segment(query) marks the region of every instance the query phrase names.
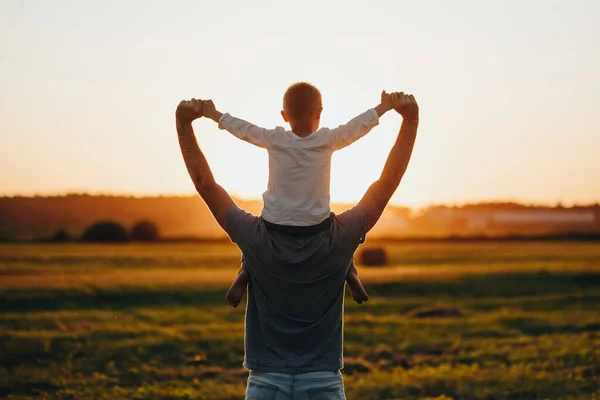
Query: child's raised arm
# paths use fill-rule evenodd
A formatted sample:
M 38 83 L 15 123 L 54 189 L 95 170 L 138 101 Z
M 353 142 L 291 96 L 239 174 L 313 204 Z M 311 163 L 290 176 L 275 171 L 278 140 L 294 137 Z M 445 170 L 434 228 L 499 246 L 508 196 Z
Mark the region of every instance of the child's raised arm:
M 259 127 L 244 120 L 234 117 L 227 113 L 224 114 L 216 110 L 215 106 L 211 99 L 203 103 L 202 115 L 215 121 L 218 125 L 220 129 L 224 129 L 240 139 L 241 139 L 262 148 L 268 148 L 277 130 L 270 130 Z
M 346 147 L 367 134 L 371 129 L 379 123 L 379 118 L 388 111 L 392 109 L 391 95 L 383 91 L 381 95 L 381 103 L 372 109 L 370 109 L 349 121 L 347 124 L 338 126 L 338 127 L 330 130 L 331 144 L 335 151 Z

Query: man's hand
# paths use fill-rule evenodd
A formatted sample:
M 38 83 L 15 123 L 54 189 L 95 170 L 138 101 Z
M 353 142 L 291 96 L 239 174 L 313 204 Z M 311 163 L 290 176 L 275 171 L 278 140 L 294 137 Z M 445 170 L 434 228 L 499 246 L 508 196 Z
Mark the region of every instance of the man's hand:
M 192 99 L 188 101 L 184 100 L 180 102 L 176 110 L 176 119 L 178 123 L 190 123 L 194 120 L 202 116 L 203 106 L 203 101 L 192 98 Z
M 217 110 L 212 100 L 205 100 L 204 102 L 203 100 L 202 116 L 209 118 L 218 123 L 222 115 L 222 113 Z
M 391 100 L 393 108 L 400 114 L 401 114 L 404 120 L 419 120 L 419 110 L 418 105 L 413 95 L 405 94 L 402 92 L 391 94 Z

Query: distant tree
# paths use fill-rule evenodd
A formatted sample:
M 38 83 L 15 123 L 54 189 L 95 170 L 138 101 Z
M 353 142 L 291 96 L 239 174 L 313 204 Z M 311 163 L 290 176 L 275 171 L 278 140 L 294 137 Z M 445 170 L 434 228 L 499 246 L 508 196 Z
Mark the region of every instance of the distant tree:
M 90 242 L 126 242 L 128 238 L 127 232 L 124 226 L 117 222 L 109 221 L 101 221 L 93 224 L 87 228 L 82 237 L 83 241 Z
M 365 248 L 360 254 L 360 264 L 367 266 L 383 266 L 387 264 L 387 255 L 385 249 L 381 248 Z
M 68 232 L 64 229 L 61 229 L 55 232 L 55 233 L 50 239 L 51 242 L 67 242 L 71 240 L 71 237 Z
M 130 234 L 130 238 L 134 241 L 149 242 L 158 240 L 159 236 L 159 232 L 158 228 L 154 223 L 147 221 L 141 221 L 136 224 L 133 227 Z
M 12 243 L 17 242 L 17 239 L 15 237 L 5 236 L 0 235 L 0 243 Z

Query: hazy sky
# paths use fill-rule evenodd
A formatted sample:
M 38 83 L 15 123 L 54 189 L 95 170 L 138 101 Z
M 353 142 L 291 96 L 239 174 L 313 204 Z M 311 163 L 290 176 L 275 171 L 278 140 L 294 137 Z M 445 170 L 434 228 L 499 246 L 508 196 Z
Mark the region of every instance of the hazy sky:
M 193 192 L 176 140 L 174 110 L 183 98 L 212 98 L 218 109 L 268 127 L 284 124 L 279 114 L 282 96 L 289 83 L 302 80 L 310 81 L 322 90 L 324 106 L 322 125 L 335 127 L 377 103 L 381 90 L 413 92 L 421 106 L 421 125 L 409 171 L 393 199 L 396 203 L 414 205 L 496 199 L 547 203 L 600 202 L 600 1 L 339 1 L 60 1 L 0 0 L 0 194 L 46 194 L 79 191 L 144 194 L 185 194 Z M 196 134 L 218 181 L 231 193 L 243 197 L 259 197 L 267 185 L 267 152 L 236 139 L 207 119 L 195 123 Z M 391 111 L 368 136 L 334 156 L 332 172 L 332 197 L 338 201 L 356 201 L 378 176 L 396 136 L 401 118 Z

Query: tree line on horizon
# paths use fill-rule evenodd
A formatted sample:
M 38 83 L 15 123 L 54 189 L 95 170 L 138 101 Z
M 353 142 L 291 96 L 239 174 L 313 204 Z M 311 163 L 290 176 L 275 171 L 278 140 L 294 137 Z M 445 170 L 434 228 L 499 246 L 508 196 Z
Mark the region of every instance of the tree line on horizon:
M 432 203 L 420 208 L 421 212 L 434 209 L 448 208 L 451 209 L 491 209 L 504 210 L 527 209 L 584 209 L 600 207 L 600 201 L 585 203 L 581 203 L 565 206 L 561 201 L 557 201 L 554 205 L 546 204 L 511 201 L 473 201 L 475 202 L 455 203 Z M 12 195 L 0 195 L 0 200 L 5 199 L 57 199 L 80 198 L 100 199 L 104 198 L 109 199 L 183 199 L 196 198 L 196 195 L 156 195 L 152 196 L 148 195 L 129 195 L 105 193 L 94 194 L 82 192 L 67 193 L 52 195 L 22 195 L 18 194 Z M 263 202 L 259 199 L 246 199 L 244 200 L 234 197 L 235 201 L 246 203 Z M 393 204 L 390 206 L 405 210 L 414 210 L 415 207 Z M 347 202 L 335 202 L 331 205 L 347 205 Z
M 126 241 L 137 240 L 131 228 L 141 221 L 150 221 L 155 226 L 160 228 L 160 234 L 157 240 L 172 242 L 195 241 L 224 241 L 228 240 L 208 209 L 198 196 L 131 197 L 108 195 L 71 194 L 58 196 L 18 197 L 0 197 L 0 242 L 63 241 L 79 241 L 86 237 L 86 231 L 93 225 L 99 222 L 117 221 L 124 229 L 112 229 L 116 237 L 126 237 Z M 371 238 L 397 239 L 402 240 L 435 238 L 488 236 L 501 237 L 512 235 L 531 237 L 552 234 L 566 235 L 570 232 L 600 234 L 600 205 L 563 207 L 560 203 L 554 207 L 534 206 L 508 202 L 489 202 L 457 206 L 433 205 L 418 212 L 409 208 L 392 205 L 387 207 L 379 222 L 370 234 Z M 533 226 L 526 221 L 518 225 L 504 226 L 494 221 L 491 212 L 521 212 L 526 213 L 539 211 L 595 213 L 594 223 L 583 226 L 565 224 L 539 223 Z M 256 215 L 261 214 L 262 201 L 241 199 L 237 202 L 241 208 Z M 470 218 L 488 219 L 485 226 L 474 230 L 469 224 Z M 332 203 L 332 210 L 339 214 L 351 205 Z
M 157 242 L 160 238 L 160 232 L 158 226 L 150 221 L 144 220 L 137 223 L 129 230 L 122 224 L 118 222 L 105 220 L 107 221 L 97 221 L 87 227 L 83 234 L 78 240 L 82 242 L 95 243 L 122 243 L 131 241 L 138 242 Z M 46 241 L 55 243 L 70 242 L 78 239 L 74 237 L 65 229 L 60 229 Z

